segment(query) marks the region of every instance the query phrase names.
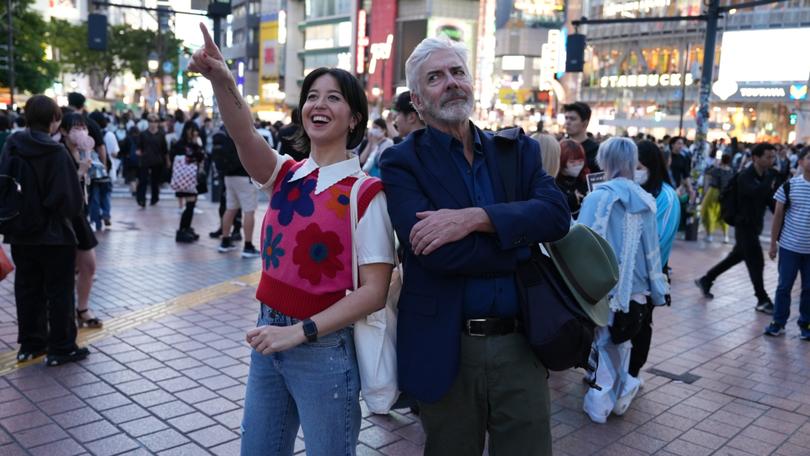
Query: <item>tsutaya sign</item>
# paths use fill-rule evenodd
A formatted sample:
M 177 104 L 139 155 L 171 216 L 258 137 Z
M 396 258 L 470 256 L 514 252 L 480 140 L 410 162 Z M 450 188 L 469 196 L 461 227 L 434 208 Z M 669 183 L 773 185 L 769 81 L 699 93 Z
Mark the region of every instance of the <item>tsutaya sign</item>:
M 623 88 L 660 87 L 680 87 L 682 84 L 682 75 L 678 73 L 660 75 L 656 74 L 629 75 L 613 76 L 604 76 L 600 78 L 600 87 L 605 88 Z M 685 78 L 683 81 L 684 85 L 689 86 L 695 82 L 691 73 L 686 73 Z

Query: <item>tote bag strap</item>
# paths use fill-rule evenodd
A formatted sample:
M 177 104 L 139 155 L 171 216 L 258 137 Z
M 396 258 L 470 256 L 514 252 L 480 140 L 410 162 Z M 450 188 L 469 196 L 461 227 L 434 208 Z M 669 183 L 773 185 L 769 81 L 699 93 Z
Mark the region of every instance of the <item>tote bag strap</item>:
M 351 239 L 352 249 L 352 268 L 353 290 L 359 289 L 359 276 L 358 253 L 357 238 L 356 234 L 358 223 L 358 203 L 360 190 L 364 182 L 372 177 L 364 174 L 356 180 L 352 187 L 350 194 Z M 398 256 L 395 247 L 394 255 L 395 270 L 400 268 L 400 264 Z M 393 246 L 396 247 L 395 241 Z
M 364 174 L 356 180 L 351 188 L 350 197 L 351 236 L 352 252 L 352 268 L 353 290 L 357 290 L 359 286 L 358 251 L 356 231 L 358 223 L 358 205 L 359 193 L 363 183 L 371 177 Z

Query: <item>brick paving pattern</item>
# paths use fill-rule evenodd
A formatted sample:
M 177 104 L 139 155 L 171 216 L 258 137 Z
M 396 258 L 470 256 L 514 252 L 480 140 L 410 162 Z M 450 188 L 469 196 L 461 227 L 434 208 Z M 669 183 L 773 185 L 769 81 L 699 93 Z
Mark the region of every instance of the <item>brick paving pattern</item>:
M 755 299 L 743 264 L 718 279 L 712 301 L 703 300 L 691 281 L 727 253 L 729 246 L 678 242 L 673 252 L 673 307 L 655 309 L 653 344 L 647 366 L 672 376 L 691 374 L 700 378 L 689 384 L 643 371 L 645 385 L 624 417 L 611 417 L 605 425 L 592 424 L 581 410 L 584 391 L 581 370 L 551 374 L 554 454 L 563 456 L 598 455 L 742 455 L 810 456 L 810 399 L 808 342 L 799 341 L 794 315 L 785 338 L 767 338 L 760 335 L 769 318 L 753 311 Z M 239 453 L 239 431 L 249 356 L 243 333 L 256 323 L 257 307 L 252 286 L 244 286 L 205 302 L 193 303 L 157 315 L 150 321 L 118 331 L 91 344 L 92 355 L 84 362 L 50 369 L 37 362 L 0 377 L 0 455 L 106 455 L 125 454 L 194 455 L 234 455 Z M 195 217 L 195 227 L 204 237 L 198 245 L 174 245 L 173 234 L 179 216 L 174 201 L 168 199 L 142 212 L 129 200 L 114 200 L 114 230 L 99 234 L 98 273 L 91 304 L 104 319 L 122 317 L 177 297 L 258 270 L 258 260 L 242 260 L 236 251 L 222 256 L 205 236 L 216 227 L 216 206 L 203 202 L 204 214 Z M 364 408 L 358 455 L 421 455 L 425 437 L 417 418 L 409 413 L 392 412 L 389 416 L 374 416 Z M 15 350 L 16 327 L 12 279 L 0 283 L 0 355 Z M 766 288 L 773 294 L 776 278 L 775 263 L 766 262 Z M 305 446 L 300 432 L 295 451 L 303 455 Z

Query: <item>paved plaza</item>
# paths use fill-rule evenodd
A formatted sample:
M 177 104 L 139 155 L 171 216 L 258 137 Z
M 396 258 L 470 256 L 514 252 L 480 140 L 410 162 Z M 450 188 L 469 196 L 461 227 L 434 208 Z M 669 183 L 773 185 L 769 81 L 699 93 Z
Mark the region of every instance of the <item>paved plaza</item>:
M 157 206 L 141 210 L 128 198 L 113 200 L 113 229 L 99 234 L 98 271 L 90 305 L 105 324 L 102 330 L 82 329 L 79 337 L 91 347 L 92 355 L 81 363 L 46 369 L 40 359 L 21 365 L 16 364 L 16 327 L 12 276 L 0 283 L 0 455 L 59 455 L 89 454 L 234 455 L 239 454 L 239 431 L 250 352 L 244 340 L 245 331 L 255 325 L 258 305 L 253 296 L 258 279 L 259 259 L 242 259 L 237 251 L 220 255 L 206 233 L 217 228 L 216 206 L 206 201 L 198 205 L 205 211 L 195 217 L 194 226 L 203 238 L 195 245 L 176 245 L 173 238 L 179 217 L 175 200 L 167 194 Z M 717 298 L 706 302 L 691 282 L 731 249 L 728 245 L 677 242 L 672 253 L 673 280 L 672 307 L 655 309 L 651 356 L 643 374 L 645 386 L 624 417 L 611 416 L 605 425 L 592 424 L 581 410 L 584 388 L 581 371 L 551 372 L 554 454 L 560 456 L 610 455 L 629 456 L 641 455 L 810 456 L 810 342 L 799 341 L 795 305 L 786 336 L 777 339 L 760 336 L 770 318 L 753 310 L 755 301 L 746 270 L 741 263 L 719 279 L 713 290 Z M 424 436 L 417 418 L 408 412 L 375 417 L 364 410 L 358 455 L 421 455 Z M 765 284 L 772 295 L 776 284 L 776 264 L 766 259 Z M 295 450 L 303 455 L 304 444 L 300 434 Z

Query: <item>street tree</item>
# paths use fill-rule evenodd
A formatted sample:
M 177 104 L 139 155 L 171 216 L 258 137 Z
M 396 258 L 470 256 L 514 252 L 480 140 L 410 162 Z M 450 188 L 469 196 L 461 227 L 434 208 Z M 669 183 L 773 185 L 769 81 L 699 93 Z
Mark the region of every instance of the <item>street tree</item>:
M 115 78 L 130 72 L 137 77 L 147 73 L 148 57 L 151 50 L 158 48 L 158 36 L 156 31 L 133 28 L 127 24 L 110 26 L 108 30 L 107 51 L 90 50 L 87 45 L 87 23 L 73 24 L 63 20 L 52 19 L 49 29 L 52 44 L 57 50 L 58 59 L 66 71 L 85 75 L 98 82 L 97 95 L 106 98 L 110 85 Z M 177 68 L 182 42 L 171 33 L 164 33 L 162 37 L 162 45 L 164 61 L 170 61 Z
M 30 8 L 34 0 L 13 0 L 12 7 L 15 84 L 15 92 L 26 91 L 33 93 L 41 93 L 52 85 L 59 75 L 59 65 L 47 57 L 47 44 L 46 37 L 42 32 L 46 27 L 46 23 L 40 15 Z M 8 56 L 6 35 L 7 23 L 7 2 L 3 1 L 0 5 L 0 15 L 3 19 L 0 28 L 4 32 L 0 38 L 0 58 L 5 61 Z M 10 72 L 4 69 L 0 74 L 0 84 L 7 87 L 10 83 Z

